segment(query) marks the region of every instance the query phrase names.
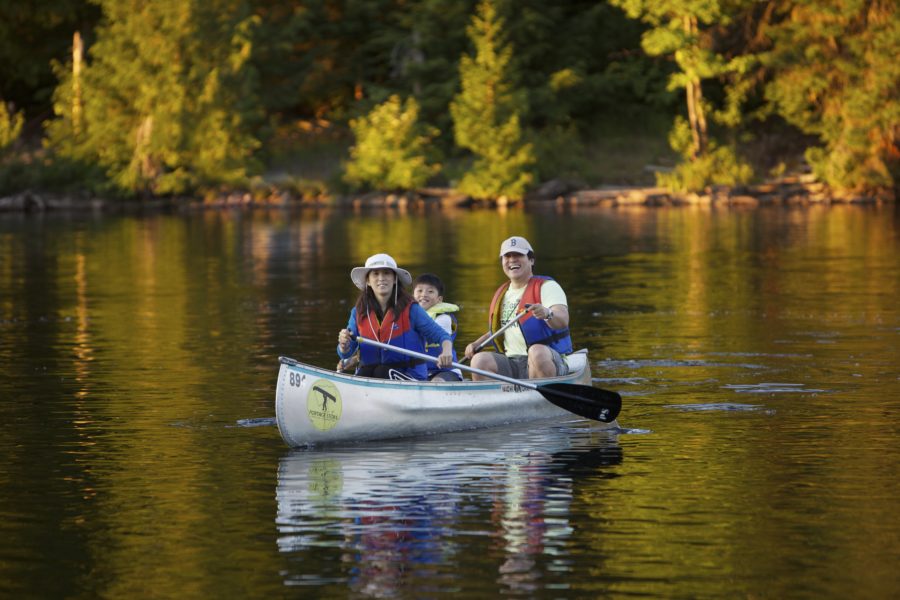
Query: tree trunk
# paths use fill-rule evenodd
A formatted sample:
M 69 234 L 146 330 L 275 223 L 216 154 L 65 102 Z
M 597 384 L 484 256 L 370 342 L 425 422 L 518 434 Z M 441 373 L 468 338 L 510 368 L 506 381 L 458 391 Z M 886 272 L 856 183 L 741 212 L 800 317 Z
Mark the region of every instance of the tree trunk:
M 693 141 L 693 149 L 691 158 L 695 159 L 706 154 L 708 145 L 707 125 L 702 102 L 703 98 L 700 78 L 693 77 L 686 87 L 686 94 L 688 115 Z M 697 40 L 698 30 L 696 17 L 692 16 L 684 16 L 684 27 L 689 39 Z
M 80 82 L 83 53 L 83 45 L 80 32 L 76 31 L 73 35 L 72 60 L 72 110 L 71 114 L 73 131 L 77 137 L 81 131 L 82 100 L 81 95 L 81 80 Z

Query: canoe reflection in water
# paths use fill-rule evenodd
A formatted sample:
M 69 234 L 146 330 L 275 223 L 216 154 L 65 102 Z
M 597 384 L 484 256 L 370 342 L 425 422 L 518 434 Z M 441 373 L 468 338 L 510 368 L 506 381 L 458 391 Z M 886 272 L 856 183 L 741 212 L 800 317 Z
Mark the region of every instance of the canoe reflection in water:
M 616 431 L 576 419 L 565 423 L 554 422 L 536 429 L 534 423 L 499 428 L 486 432 L 446 434 L 427 439 L 392 441 L 321 450 L 292 450 L 280 460 L 276 496 L 279 551 L 292 555 L 292 569 L 285 574 L 288 585 L 315 585 L 343 583 L 356 592 L 378 596 L 415 592 L 422 584 L 435 591 L 466 590 L 465 574 L 476 564 L 481 573 L 488 563 L 496 566 L 500 587 L 526 592 L 535 589 L 537 579 L 546 578 L 546 561 L 535 560 L 544 553 L 561 560 L 573 530 L 568 519 L 574 489 L 581 481 L 615 476 L 615 466 L 623 461 Z

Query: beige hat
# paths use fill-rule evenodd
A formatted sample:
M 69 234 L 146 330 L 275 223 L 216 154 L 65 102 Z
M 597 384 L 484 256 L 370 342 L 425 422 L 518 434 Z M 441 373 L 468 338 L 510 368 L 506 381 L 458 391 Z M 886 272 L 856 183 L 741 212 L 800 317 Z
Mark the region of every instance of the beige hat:
M 507 239 L 502 243 L 499 256 L 502 258 L 507 253 L 513 252 L 525 255 L 534 251 L 528 241 L 524 238 L 519 236 L 514 236 Z
M 351 272 L 351 279 L 356 286 L 360 289 L 365 289 L 367 276 L 369 271 L 375 269 L 390 269 L 396 274 L 400 282 L 407 286 L 411 284 L 412 278 L 409 272 L 398 267 L 396 262 L 389 254 L 380 253 L 369 257 L 366 261 L 365 266 L 353 268 Z

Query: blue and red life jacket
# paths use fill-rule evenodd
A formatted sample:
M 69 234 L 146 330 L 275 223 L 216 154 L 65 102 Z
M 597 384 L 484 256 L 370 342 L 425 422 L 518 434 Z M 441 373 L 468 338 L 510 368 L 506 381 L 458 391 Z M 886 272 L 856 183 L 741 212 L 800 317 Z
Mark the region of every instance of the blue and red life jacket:
M 547 345 L 563 355 L 571 353 L 573 349 L 569 328 L 555 329 L 551 328 L 546 321 L 535 317 L 530 312 L 519 319 L 519 326 L 523 334 L 527 347 L 537 344 Z M 530 277 L 516 310 L 517 314 L 525 309 L 525 305 L 542 303 L 540 290 L 545 281 L 552 280 L 549 276 L 535 276 Z M 510 285 L 508 280 L 497 289 L 491 302 L 489 317 L 489 327 L 492 332 L 500 328 L 500 305 L 503 297 Z M 499 352 L 505 352 L 500 336 L 493 341 Z
M 410 313 L 412 302 L 402 310 L 398 318 L 394 319 L 394 309 L 388 309 L 381 323 L 371 309 L 364 315 L 356 314 L 356 324 L 359 334 L 386 344 L 422 353 L 425 351 L 423 339 L 411 326 Z M 397 370 L 410 377 L 421 380 L 427 379 L 427 367 L 424 361 L 410 358 L 405 355 L 370 345 L 360 344 L 360 366 L 375 365 L 380 364 Z

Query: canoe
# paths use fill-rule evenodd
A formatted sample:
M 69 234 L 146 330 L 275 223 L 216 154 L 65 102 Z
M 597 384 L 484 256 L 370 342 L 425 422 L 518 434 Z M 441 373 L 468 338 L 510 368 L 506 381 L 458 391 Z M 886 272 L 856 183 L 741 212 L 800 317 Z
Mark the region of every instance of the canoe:
M 291 447 L 418 436 L 496 426 L 509 423 L 546 418 L 572 418 L 572 414 L 548 401 L 539 391 L 496 380 L 448 382 L 397 381 L 360 377 L 311 366 L 287 357 L 280 357 L 280 368 L 276 392 L 276 421 L 282 438 Z M 591 386 L 590 366 L 586 349 L 566 356 L 571 372 L 565 376 L 527 380 L 534 384 L 565 383 Z M 607 428 L 619 427 L 614 420 L 601 425 Z

